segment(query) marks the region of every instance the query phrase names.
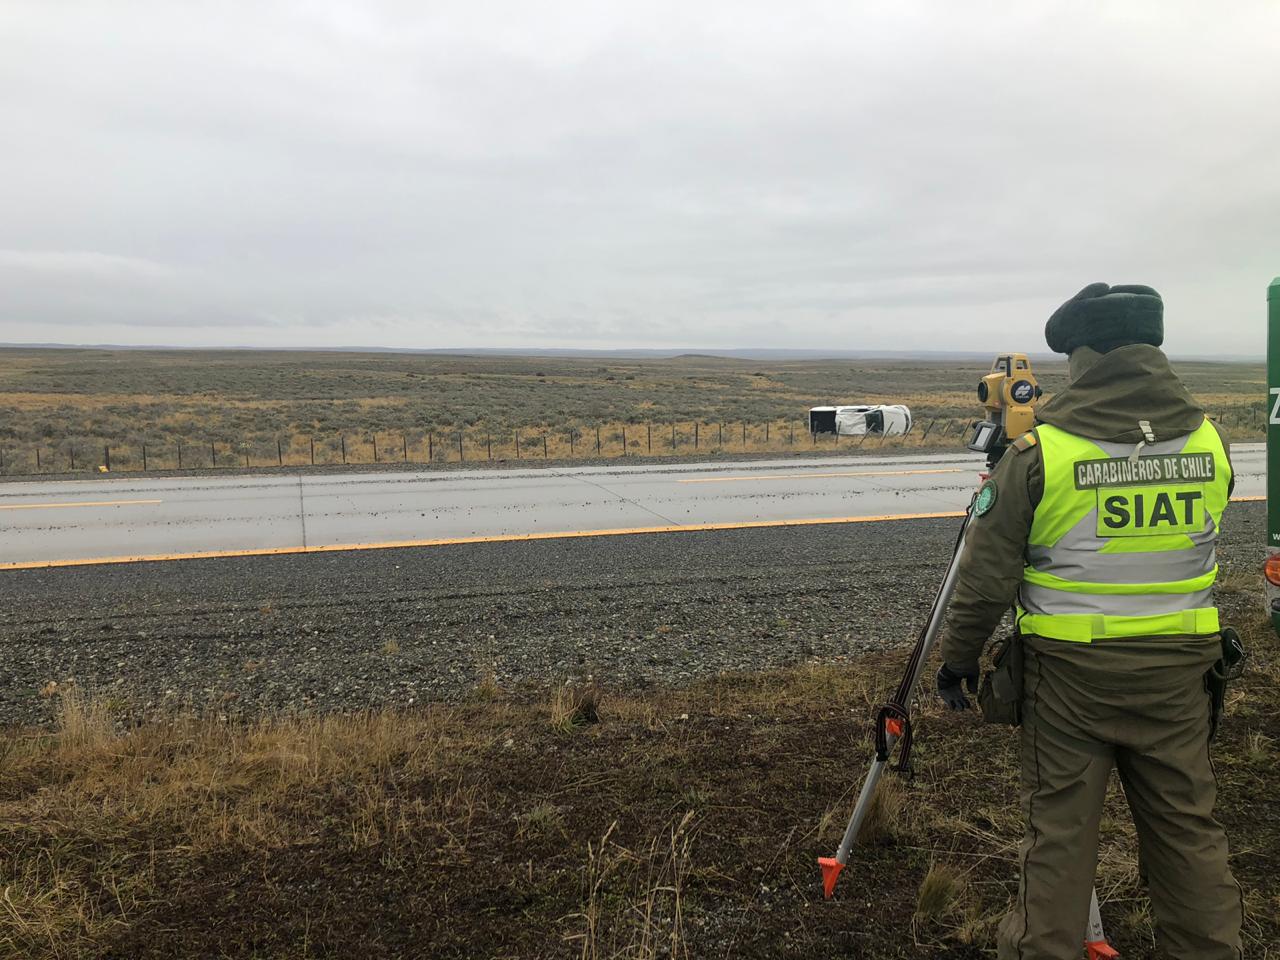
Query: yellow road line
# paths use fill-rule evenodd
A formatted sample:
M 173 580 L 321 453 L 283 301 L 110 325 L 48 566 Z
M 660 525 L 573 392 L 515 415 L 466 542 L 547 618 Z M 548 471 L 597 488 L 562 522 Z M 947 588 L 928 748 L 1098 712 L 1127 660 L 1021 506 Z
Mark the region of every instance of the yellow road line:
M 378 542 L 249 549 L 43 561 L 0 562 L 0 570 L 27 569 L 72 566 L 236 557 L 285 555 L 508 542 L 601 537 L 629 535 L 861 523 L 919 519 L 958 518 L 964 515 L 964 511 L 808 519 L 698 524 L 481 536 Z
M 0 570 L 10 570 L 183 560 L 286 555 L 528 541 L 668 533 L 813 526 L 964 517 L 964 511 L 949 511 L 844 517 L 698 524 L 481 536 L 360 543 L 194 552 L 165 554 L 0 563 Z M 1265 500 L 1265 496 L 1234 497 L 1232 502 L 1253 502 Z
M 141 499 L 135 500 L 99 501 L 95 502 L 72 502 L 0 505 L 0 510 L 53 509 L 88 507 L 100 507 L 132 505 L 158 504 L 164 502 L 159 499 Z
M 701 483 L 759 481 L 765 480 L 858 477 L 906 476 L 916 475 L 945 474 L 976 472 L 965 468 L 946 468 L 897 471 L 865 471 L 783 474 L 766 474 L 749 476 L 692 478 L 676 480 L 680 483 Z

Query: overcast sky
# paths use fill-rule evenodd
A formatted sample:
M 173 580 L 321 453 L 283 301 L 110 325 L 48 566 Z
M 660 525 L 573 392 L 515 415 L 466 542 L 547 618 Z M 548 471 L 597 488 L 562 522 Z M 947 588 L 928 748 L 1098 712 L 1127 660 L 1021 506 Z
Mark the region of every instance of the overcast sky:
M 1165 295 L 1167 348 L 1178 355 L 1260 353 L 1265 339 L 1265 285 L 1280 272 L 1280 3 L 1129 3 L 717 2 L 232 2 L 0 0 L 0 341 L 201 345 L 903 348 L 1043 349 L 1042 325 L 1053 308 L 1089 281 L 1151 283 Z

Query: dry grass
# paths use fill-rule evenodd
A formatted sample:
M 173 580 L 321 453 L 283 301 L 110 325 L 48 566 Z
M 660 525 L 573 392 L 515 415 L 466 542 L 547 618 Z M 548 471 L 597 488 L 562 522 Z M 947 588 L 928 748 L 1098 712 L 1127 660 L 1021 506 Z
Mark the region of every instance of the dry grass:
M 685 888 L 690 874 L 693 841 L 696 834 L 694 812 L 686 812 L 638 851 L 630 849 L 617 842 L 617 823 L 612 823 L 598 843 L 588 843 L 582 910 L 569 919 L 578 928 L 564 936 L 567 942 L 579 945 L 581 960 L 651 960 L 690 957 L 684 917 Z
M 961 874 L 953 867 L 942 862 L 931 865 L 919 888 L 914 916 L 923 920 L 940 920 L 950 914 L 960 894 Z

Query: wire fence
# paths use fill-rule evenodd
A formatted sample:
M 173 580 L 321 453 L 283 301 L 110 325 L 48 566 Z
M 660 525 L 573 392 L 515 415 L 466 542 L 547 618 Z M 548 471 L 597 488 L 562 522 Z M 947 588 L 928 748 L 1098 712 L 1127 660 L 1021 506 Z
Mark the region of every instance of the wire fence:
M 368 432 L 283 436 L 236 441 L 202 438 L 109 441 L 93 438 L 70 439 L 31 445 L 0 445 L 0 475 L 17 476 L 87 472 L 98 473 L 304 467 L 386 464 L 430 465 L 466 462 L 617 459 L 630 456 L 649 457 L 888 448 L 963 447 L 975 418 L 938 417 L 916 421 L 906 434 L 870 433 L 855 435 L 810 432 L 807 421 L 737 422 L 664 421 L 500 430 L 473 428 L 408 433 Z M 1234 439 L 1262 439 L 1263 424 L 1248 410 L 1237 416 L 1212 417 L 1224 425 Z

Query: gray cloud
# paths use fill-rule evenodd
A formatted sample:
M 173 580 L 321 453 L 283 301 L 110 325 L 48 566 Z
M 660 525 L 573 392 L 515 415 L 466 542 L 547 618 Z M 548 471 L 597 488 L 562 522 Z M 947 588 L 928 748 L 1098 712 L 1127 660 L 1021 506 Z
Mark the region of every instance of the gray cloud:
M 899 3 L 367 3 L 7 2 L 0 12 L 0 109 L 10 144 L 0 171 L 0 340 L 274 345 L 519 346 L 1038 347 L 1044 317 L 1088 281 L 1149 282 L 1165 293 L 1169 347 L 1180 353 L 1245 353 L 1262 347 L 1264 284 L 1280 270 L 1280 126 L 1269 121 L 1280 89 L 1273 53 L 1280 15 L 1276 4 Z

